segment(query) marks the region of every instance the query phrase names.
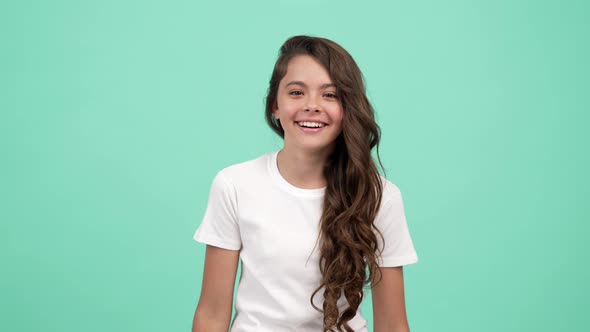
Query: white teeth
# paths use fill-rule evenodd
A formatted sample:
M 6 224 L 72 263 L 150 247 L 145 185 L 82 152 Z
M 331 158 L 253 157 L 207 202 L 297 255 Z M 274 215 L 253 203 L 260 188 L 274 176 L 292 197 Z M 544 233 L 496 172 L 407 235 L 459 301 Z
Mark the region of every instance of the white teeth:
M 318 128 L 324 127 L 325 125 L 321 123 L 313 122 L 298 122 L 299 125 L 303 127 L 307 127 Z

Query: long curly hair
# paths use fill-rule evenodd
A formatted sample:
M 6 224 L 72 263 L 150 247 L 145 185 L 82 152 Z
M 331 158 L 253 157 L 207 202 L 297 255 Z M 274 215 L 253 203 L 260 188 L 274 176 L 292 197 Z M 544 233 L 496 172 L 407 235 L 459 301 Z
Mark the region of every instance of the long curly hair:
M 320 270 L 322 274 L 321 283 L 311 296 L 310 301 L 313 307 L 323 314 L 323 331 L 333 331 L 334 326 L 340 331 L 354 332 L 347 323 L 355 316 L 364 296 L 363 287 L 368 284 L 375 285 L 381 280 L 381 274 L 376 261 L 381 253 L 374 230 L 384 239 L 381 233 L 373 223 L 381 203 L 383 184 L 375 163 L 371 155 L 371 150 L 377 146 L 377 155 L 382 171 L 383 167 L 379 154 L 380 128 L 374 119 L 374 110 L 367 97 L 362 73 L 351 55 L 342 47 L 329 39 L 302 35 L 291 37 L 282 45 L 272 73 L 266 98 L 265 120 L 271 129 L 284 139 L 284 131 L 278 119 L 273 116 L 272 109 L 276 102 L 279 83 L 286 73 L 289 60 L 298 55 L 309 55 L 315 58 L 327 71 L 336 86 L 343 110 L 342 131 L 338 137 L 333 151 L 326 162 L 324 173 L 327 183 L 320 222 Z M 313 297 L 324 287 L 323 311 L 313 303 Z M 343 293 L 349 305 L 340 315 L 337 302 Z M 367 279 L 367 266 L 370 272 Z

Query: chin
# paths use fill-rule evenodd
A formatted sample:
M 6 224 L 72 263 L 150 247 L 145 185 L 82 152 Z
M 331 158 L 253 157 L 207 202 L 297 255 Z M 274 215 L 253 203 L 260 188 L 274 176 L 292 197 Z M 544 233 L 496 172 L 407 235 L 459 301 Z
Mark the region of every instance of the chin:
M 297 148 L 304 150 L 313 151 L 322 151 L 328 149 L 332 147 L 332 144 L 328 143 L 322 144 L 313 144 L 307 143 L 309 144 L 302 143 L 297 146 Z

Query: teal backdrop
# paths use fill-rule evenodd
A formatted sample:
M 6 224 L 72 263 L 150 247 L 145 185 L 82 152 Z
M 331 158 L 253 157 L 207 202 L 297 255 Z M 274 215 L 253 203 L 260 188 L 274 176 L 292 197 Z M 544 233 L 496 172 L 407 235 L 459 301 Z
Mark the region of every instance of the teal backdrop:
M 282 141 L 264 124 L 263 100 L 279 46 L 289 37 L 301 33 L 330 38 L 345 47 L 361 66 L 383 135 L 380 153 L 389 179 L 401 189 L 419 262 L 404 269 L 408 318 L 412 332 L 589 331 L 590 233 L 589 119 L 590 105 L 590 3 L 586 1 L 309 1 L 4 1 L 0 6 L 0 43 L 1 250 L 2 254 L 0 331 L 189 331 L 200 292 L 205 246 L 191 239 L 204 214 L 211 180 L 219 169 L 282 147 Z M 373 327 L 369 291 L 361 308 Z

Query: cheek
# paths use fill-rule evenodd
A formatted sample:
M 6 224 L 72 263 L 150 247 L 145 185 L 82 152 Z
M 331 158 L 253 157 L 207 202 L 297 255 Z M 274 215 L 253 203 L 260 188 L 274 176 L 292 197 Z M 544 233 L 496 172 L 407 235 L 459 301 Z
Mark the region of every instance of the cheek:
M 340 108 L 336 108 L 332 113 L 331 115 L 333 120 L 336 122 L 341 123 L 341 122 L 343 118 L 343 111 L 341 107 Z
M 296 103 L 286 100 L 282 100 L 284 101 L 279 101 L 278 104 L 279 110 L 284 114 L 290 114 L 294 113 L 297 108 L 297 107 Z

